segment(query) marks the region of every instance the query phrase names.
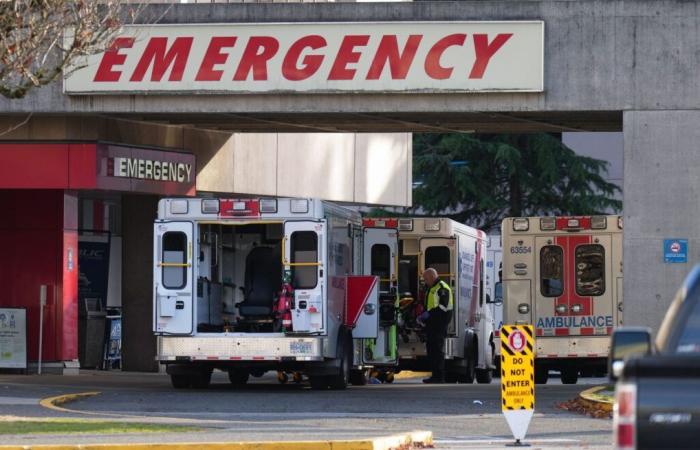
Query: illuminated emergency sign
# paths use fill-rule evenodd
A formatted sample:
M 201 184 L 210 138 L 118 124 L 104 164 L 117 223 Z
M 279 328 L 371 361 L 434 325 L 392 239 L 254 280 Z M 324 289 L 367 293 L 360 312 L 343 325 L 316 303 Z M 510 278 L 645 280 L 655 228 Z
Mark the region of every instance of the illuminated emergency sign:
M 525 22 L 448 22 L 248 24 L 127 26 L 104 53 L 89 56 L 77 64 L 84 66 L 67 77 L 64 84 L 65 92 L 74 94 L 98 92 L 197 92 L 224 93 L 372 91 L 384 92 L 477 91 L 543 91 L 543 46 L 544 26 L 541 21 Z

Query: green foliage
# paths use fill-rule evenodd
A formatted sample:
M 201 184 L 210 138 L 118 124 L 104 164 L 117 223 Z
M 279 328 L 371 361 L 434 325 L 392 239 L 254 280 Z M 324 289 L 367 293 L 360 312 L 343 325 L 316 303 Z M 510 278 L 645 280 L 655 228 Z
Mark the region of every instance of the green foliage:
M 623 204 L 612 196 L 621 189 L 602 178 L 607 171 L 607 162 L 575 154 L 556 137 L 549 134 L 502 135 L 436 134 L 414 134 L 413 162 L 414 174 L 414 208 L 409 213 L 421 212 L 426 215 L 443 215 L 485 230 L 496 229 L 504 217 L 537 215 L 585 215 L 605 213 L 609 209 L 620 211 Z

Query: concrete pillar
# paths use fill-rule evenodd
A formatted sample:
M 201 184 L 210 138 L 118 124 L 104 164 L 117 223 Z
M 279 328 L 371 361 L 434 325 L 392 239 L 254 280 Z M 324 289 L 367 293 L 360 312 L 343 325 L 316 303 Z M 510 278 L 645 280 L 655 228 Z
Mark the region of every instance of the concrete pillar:
M 689 270 L 700 261 L 700 221 L 698 217 L 700 190 L 700 158 L 697 153 L 700 140 L 700 111 L 630 111 L 624 113 L 624 302 L 625 308 L 623 317 L 625 325 L 642 325 L 657 330 L 668 306 Z M 664 264 L 663 240 L 669 238 L 685 238 L 689 240 L 688 263 Z
M 122 230 L 123 234 L 122 255 L 122 290 L 123 324 L 122 362 L 124 371 L 158 371 L 158 365 L 154 358 L 156 354 L 156 340 L 152 331 L 153 250 L 153 224 L 157 214 L 158 197 L 142 195 L 123 195 L 122 200 Z

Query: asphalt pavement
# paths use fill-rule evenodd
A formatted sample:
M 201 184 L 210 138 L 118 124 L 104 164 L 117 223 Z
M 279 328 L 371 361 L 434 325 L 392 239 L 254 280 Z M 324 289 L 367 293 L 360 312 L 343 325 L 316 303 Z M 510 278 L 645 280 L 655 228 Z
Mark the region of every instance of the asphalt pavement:
M 118 420 L 188 424 L 202 428 L 202 432 L 183 434 L 100 436 L 3 436 L 6 444 L 71 443 L 132 442 L 230 441 L 343 439 L 385 435 L 415 430 L 432 430 L 439 449 L 500 448 L 512 441 L 509 429 L 500 412 L 500 394 L 498 380 L 489 385 L 423 385 L 420 379 L 398 380 L 392 384 L 353 386 L 344 391 L 313 391 L 305 384 L 279 384 L 273 375 L 255 379 L 244 389 L 233 389 L 224 373 L 214 373 L 211 388 L 203 390 L 174 390 L 165 375 L 85 371 L 79 376 L 0 376 L 0 416 L 108 418 Z M 612 438 L 611 421 L 591 418 L 559 409 L 556 404 L 575 398 L 587 385 L 604 384 L 606 380 L 588 378 L 575 385 L 562 385 L 555 381 L 536 388 L 536 409 L 526 440 L 536 448 L 575 448 L 608 449 Z M 99 395 L 64 405 L 69 411 L 58 411 L 41 407 L 38 401 L 44 397 L 98 390 Z

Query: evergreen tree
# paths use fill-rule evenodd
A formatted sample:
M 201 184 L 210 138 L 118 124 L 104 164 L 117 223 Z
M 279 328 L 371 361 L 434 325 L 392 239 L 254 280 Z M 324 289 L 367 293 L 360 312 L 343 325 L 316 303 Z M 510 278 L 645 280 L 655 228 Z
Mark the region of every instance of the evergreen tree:
M 497 229 L 503 217 L 551 215 L 582 215 L 603 214 L 609 210 L 620 211 L 623 203 L 613 198 L 619 187 L 606 181 L 602 175 L 607 172 L 607 162 L 575 154 L 557 136 L 542 133 L 536 134 L 480 135 L 458 134 L 414 134 L 413 162 L 414 180 L 414 207 L 406 214 L 443 215 L 485 230 Z

